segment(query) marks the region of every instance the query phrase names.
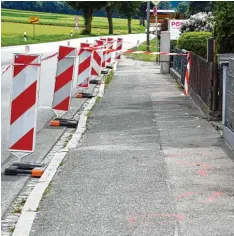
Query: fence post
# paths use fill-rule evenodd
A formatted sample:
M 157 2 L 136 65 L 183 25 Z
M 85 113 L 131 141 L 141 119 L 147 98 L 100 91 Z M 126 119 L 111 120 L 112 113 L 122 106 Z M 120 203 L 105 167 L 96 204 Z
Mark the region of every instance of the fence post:
M 207 104 L 210 110 L 212 110 L 213 95 L 212 91 L 213 85 L 213 73 L 209 73 L 209 95 Z M 212 63 L 209 63 L 209 71 L 213 72 L 212 71 Z
M 222 106 L 223 104 L 222 108 L 223 106 L 222 111 L 222 124 L 225 125 L 226 111 L 226 89 L 227 73 L 227 66 L 225 65 L 223 65 L 223 102 Z
M 210 62 L 214 62 L 214 38 L 209 38 L 207 41 L 207 61 Z
M 218 82 L 217 69 L 217 65 L 214 63 L 212 63 L 212 69 L 213 85 L 213 97 L 212 106 L 212 110 L 216 111 L 217 109 L 218 93 Z

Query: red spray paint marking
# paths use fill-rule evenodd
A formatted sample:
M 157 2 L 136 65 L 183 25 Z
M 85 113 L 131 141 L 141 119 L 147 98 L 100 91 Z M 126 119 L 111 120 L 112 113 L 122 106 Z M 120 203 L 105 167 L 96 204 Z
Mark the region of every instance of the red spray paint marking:
M 177 200 L 179 200 L 185 198 L 191 197 L 194 193 L 192 192 L 186 192 L 182 194 L 177 196 L 176 199 Z
M 183 161 L 177 161 L 176 164 L 181 164 L 195 166 L 200 166 L 205 169 L 208 169 L 212 166 L 208 164 L 203 162 L 197 162 Z
M 170 158 L 177 157 L 191 157 L 193 154 L 193 156 L 196 155 L 201 156 L 205 156 L 210 157 L 212 153 L 182 153 L 178 154 L 170 153 L 172 154 L 169 153 L 165 155 L 168 157 L 172 157 Z
M 199 169 L 196 173 L 203 177 L 206 177 L 207 175 L 207 169 L 211 168 L 211 165 L 208 164 L 203 162 L 196 162 L 182 161 L 178 161 L 175 163 L 180 164 L 182 164 L 194 166 L 199 166 L 203 169 Z
M 200 176 L 205 177 L 207 176 L 207 171 L 203 169 L 198 170 L 197 172 Z
M 208 202 L 212 202 L 218 197 L 221 195 L 221 192 L 215 192 L 212 196 L 208 198 Z
M 169 219 L 178 219 L 176 220 L 180 221 L 184 219 L 184 215 L 180 214 L 141 214 L 143 215 L 138 215 L 130 217 L 128 220 L 129 223 L 134 224 L 144 224 L 148 225 L 149 224 L 145 223 L 145 220 L 151 220 L 151 222 L 147 222 L 152 224 L 154 224 L 153 223 L 161 225 L 168 224 L 170 223 Z M 152 222 L 154 219 L 159 221 L 156 221 Z

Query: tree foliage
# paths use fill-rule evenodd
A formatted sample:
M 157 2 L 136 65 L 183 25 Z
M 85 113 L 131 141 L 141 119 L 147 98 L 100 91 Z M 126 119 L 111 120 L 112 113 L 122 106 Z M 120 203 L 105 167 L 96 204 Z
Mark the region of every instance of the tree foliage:
M 1 7 L 4 8 L 10 9 L 25 10 L 31 11 L 48 12 L 55 13 L 72 14 L 76 14 L 77 12 L 68 5 L 67 2 L 61 1 L 2 1 L 1 3 Z
M 209 13 L 203 12 L 199 12 L 199 13 L 192 15 L 191 15 L 189 19 L 182 23 L 181 30 L 182 34 L 184 32 L 203 31 L 212 32 L 214 27 L 214 17 L 210 11 Z
M 216 37 L 217 51 L 219 53 L 234 53 L 234 2 L 231 2 L 223 1 L 221 2 L 214 2 L 213 11 L 213 12 L 215 19 L 215 23 L 214 36 Z
M 186 2 L 182 2 L 178 4 L 177 8 L 177 12 L 179 12 L 183 14 L 184 14 L 188 11 L 189 7 L 189 4 Z
M 85 29 L 83 33 L 86 34 L 90 34 L 91 32 L 91 25 L 93 14 L 95 10 L 99 10 L 104 7 L 106 6 L 107 2 L 97 1 L 69 1 L 67 2 L 73 9 L 78 10 L 82 10 L 82 12 L 85 22 Z
M 208 1 L 190 1 L 189 4 L 189 15 L 191 15 L 201 12 L 211 12 L 212 10 L 212 2 Z
M 172 6 L 170 2 L 166 1 L 160 1 L 158 5 L 158 9 L 163 10 L 171 10 L 172 8 Z
M 138 1 L 120 1 L 118 4 L 118 10 L 119 14 L 124 16 L 127 17 L 128 23 L 128 33 L 131 33 L 131 21 L 134 16 L 140 13 L 140 9 L 142 2 Z

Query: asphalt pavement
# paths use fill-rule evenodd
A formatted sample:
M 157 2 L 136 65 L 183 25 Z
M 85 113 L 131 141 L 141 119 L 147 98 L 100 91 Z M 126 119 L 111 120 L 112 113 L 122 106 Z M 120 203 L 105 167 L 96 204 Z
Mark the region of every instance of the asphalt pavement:
M 140 62 L 125 58 L 119 64 L 113 80 L 106 90 L 105 95 L 93 110 L 89 119 L 86 132 L 77 148 L 69 151 L 51 184 L 51 188 L 41 202 L 30 235 L 37 236 L 41 235 L 54 236 L 154 236 L 234 236 L 234 191 L 233 152 L 228 151 L 222 139 L 213 127 L 206 119 L 190 97 L 186 97 L 169 75 L 161 75 L 159 66 L 153 62 Z

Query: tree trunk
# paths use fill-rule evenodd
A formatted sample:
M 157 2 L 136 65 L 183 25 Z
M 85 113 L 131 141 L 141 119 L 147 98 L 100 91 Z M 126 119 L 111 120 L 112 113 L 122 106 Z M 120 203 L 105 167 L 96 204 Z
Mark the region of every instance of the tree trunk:
M 128 18 L 128 33 L 132 33 L 131 28 L 131 18 Z
M 87 34 L 91 34 L 91 25 L 93 13 L 93 9 L 91 8 L 84 8 L 83 10 L 83 14 L 85 22 L 85 32 L 83 33 Z
M 108 22 L 109 26 L 109 34 L 113 34 L 113 24 L 112 17 L 112 13 L 107 13 Z
M 116 3 L 113 3 L 115 4 L 106 7 L 106 11 L 108 20 L 109 30 L 109 34 L 113 34 L 113 19 L 112 21 L 113 17 L 113 12 L 116 5 Z

